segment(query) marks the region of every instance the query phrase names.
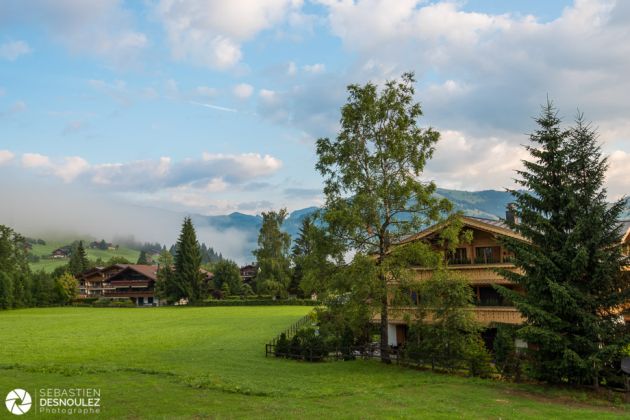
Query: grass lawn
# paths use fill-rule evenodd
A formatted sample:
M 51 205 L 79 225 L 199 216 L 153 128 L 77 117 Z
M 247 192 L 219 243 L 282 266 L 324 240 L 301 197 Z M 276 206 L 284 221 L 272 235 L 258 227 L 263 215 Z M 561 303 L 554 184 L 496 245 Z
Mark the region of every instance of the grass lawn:
M 37 244 L 32 247 L 31 253 L 41 257 L 39 262 L 30 263 L 30 267 L 32 271 L 38 271 L 42 269 L 47 272 L 52 272 L 55 268 L 68 263 L 69 258 L 59 259 L 53 259 L 49 258 L 53 250 L 68 244 L 72 241 L 62 242 L 56 242 L 52 241 L 42 245 Z M 136 262 L 139 256 L 140 252 L 135 250 L 121 247 L 116 250 L 104 250 L 87 248 L 85 240 L 84 244 L 88 258 L 93 261 L 100 257 L 103 261 L 108 261 L 111 257 L 118 256 L 123 257 L 132 263 Z
M 315 364 L 264 357 L 264 343 L 311 309 L 297 306 L 281 307 L 140 308 L 136 309 L 102 308 L 65 308 L 31 309 L 0 312 L 0 397 L 18 386 L 32 393 L 41 388 L 101 388 L 101 418 L 201 418 L 206 417 L 309 418 L 326 416 L 330 418 L 548 418 L 597 419 L 629 417 L 628 406 L 590 403 L 586 393 L 547 390 L 492 381 L 436 374 L 365 361 L 331 362 Z M 9 413 L 0 406 L 0 418 Z

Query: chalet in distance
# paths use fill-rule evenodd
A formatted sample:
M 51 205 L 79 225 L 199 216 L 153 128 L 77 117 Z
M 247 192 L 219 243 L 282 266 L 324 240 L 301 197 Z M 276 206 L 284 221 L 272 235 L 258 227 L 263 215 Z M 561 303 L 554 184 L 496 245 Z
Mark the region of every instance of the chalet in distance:
M 88 270 L 80 275 L 78 279 L 79 283 L 79 296 L 86 298 L 104 298 L 129 299 L 139 306 L 149 305 L 150 306 L 156 306 L 160 304 L 159 300 L 155 295 L 155 283 L 157 280 L 157 266 L 130 264 L 116 264 L 103 268 L 98 267 Z
M 515 271 L 519 271 L 510 260 L 514 256 L 503 247 L 499 239 L 501 237 L 510 237 L 519 240 L 526 240 L 507 226 L 503 221 L 468 216 L 462 218 L 464 229 L 472 231 L 472 241 L 456 249 L 448 259 L 447 269 L 458 273 L 468 280 L 474 291 L 475 301 L 474 313 L 478 322 L 487 327 L 486 338 L 492 339 L 496 332 L 495 325 L 499 323 L 504 324 L 519 324 L 523 322 L 522 314 L 507 302 L 503 298 L 491 285 L 496 284 L 517 290 L 518 286 L 494 271 L 499 268 Z M 408 327 L 405 315 L 415 315 L 416 308 L 395 306 L 390 308 L 388 330 L 389 344 L 395 347 L 405 342 Z M 443 225 L 438 224 L 428 228 L 409 238 L 404 242 L 422 240 L 430 243 L 435 241 Z M 625 221 L 622 227 L 624 233 L 622 244 L 624 251 L 630 256 L 630 221 Z M 430 278 L 434 274 L 432 269 L 414 266 L 415 278 L 420 281 Z M 513 213 L 508 209 L 506 219 L 514 218 Z M 630 316 L 625 315 L 626 322 L 630 322 Z
M 256 276 L 258 272 L 258 265 L 257 265 L 253 263 L 240 267 L 240 275 L 243 283 L 246 284 L 252 285 L 252 283 Z
M 103 268 L 96 268 L 88 270 L 81 274 L 78 279 L 79 285 L 79 297 L 86 298 L 107 298 L 121 300 L 130 300 L 138 306 L 158 306 L 164 303 L 155 294 L 155 284 L 157 280 L 158 265 L 120 264 L 116 264 Z M 213 277 L 213 273 L 200 269 L 205 281 L 209 282 Z

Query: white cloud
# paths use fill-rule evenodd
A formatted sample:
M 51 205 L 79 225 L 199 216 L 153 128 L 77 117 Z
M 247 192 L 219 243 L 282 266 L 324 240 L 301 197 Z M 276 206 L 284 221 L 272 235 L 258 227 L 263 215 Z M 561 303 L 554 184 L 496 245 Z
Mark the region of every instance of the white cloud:
M 19 57 L 26 54 L 30 53 L 32 51 L 29 45 L 24 41 L 10 41 L 0 45 L 0 58 L 10 61 L 14 61 Z
M 295 64 L 296 63 L 292 61 L 288 63 L 287 68 L 287 72 L 286 70 L 287 75 L 291 76 L 295 76 L 297 73 L 297 65 Z
M 7 150 L 0 150 L 0 166 L 1 166 L 8 163 L 12 161 L 15 155 L 11 151 Z
M 52 160 L 47 156 L 36 153 L 24 153 L 21 159 L 23 168 L 35 169 L 46 175 L 53 175 L 68 183 L 72 181 L 80 175 L 89 169 L 89 163 L 83 158 L 74 156 L 70 157 L 66 157 L 60 162 L 56 162 Z
M 36 25 L 42 27 L 50 34 L 52 39 L 62 44 L 73 53 L 85 54 L 103 58 L 110 63 L 117 66 L 128 66 L 137 61 L 138 55 L 148 44 L 148 40 L 145 34 L 134 30 L 132 13 L 124 7 L 124 2 L 117 0 L 98 0 L 94 1 L 72 0 L 22 0 L 0 9 L 0 18 L 4 18 L 18 24 Z
M 479 190 L 488 189 L 501 189 L 514 186 L 512 180 L 515 176 L 515 170 L 522 167 L 521 160 L 527 157 L 527 153 L 523 147 L 518 144 L 516 139 L 512 138 L 507 134 L 501 137 L 473 137 L 459 131 L 447 130 L 442 130 L 440 140 L 437 145 L 434 157 L 427 164 L 425 175 L 436 181 L 440 187 L 459 189 Z
M 240 99 L 244 99 L 248 98 L 252 95 L 254 88 L 250 85 L 246 83 L 241 83 L 234 86 L 233 92 L 236 97 Z
M 196 93 L 200 96 L 209 97 L 213 97 L 217 95 L 217 90 L 218 89 L 205 86 L 198 86 L 195 90 Z
M 26 153 L 22 155 L 21 159 L 23 167 L 29 168 L 33 168 L 50 167 L 51 163 L 49 157 L 47 156 L 35 153 Z
M 125 163 L 113 163 L 91 164 L 81 157 L 67 157 L 60 159 L 52 159 L 45 155 L 34 153 L 24 153 L 21 158 L 22 166 L 47 176 L 51 175 L 59 178 L 67 183 L 80 179 L 85 182 L 115 191 L 157 191 L 170 188 L 189 187 L 206 193 L 223 191 L 232 185 L 239 185 L 259 178 L 274 175 L 282 166 L 282 162 L 273 156 L 254 153 L 232 154 L 223 154 L 203 153 L 201 159 L 187 159 L 174 163 L 170 157 L 162 157 L 157 160 L 144 160 Z M 3 151 L 0 155 L 6 157 L 7 161 L 14 156 L 8 151 Z
M 261 99 L 261 100 L 267 103 L 276 103 L 278 100 L 278 96 L 276 92 L 272 90 L 266 89 L 262 89 L 259 91 L 259 95 Z
M 630 153 L 624 151 L 618 150 L 610 154 L 609 159 L 609 168 L 607 174 L 607 186 L 610 197 L 617 199 L 623 196 L 630 196 L 630 178 L 629 174 L 630 162 Z
M 173 57 L 177 59 L 185 59 L 209 67 L 219 69 L 227 69 L 236 65 L 242 58 L 241 45 L 263 30 L 271 28 L 287 19 L 290 12 L 301 7 L 301 0 L 259 0 L 254 2 L 247 0 L 234 0 L 227 2 L 219 0 L 192 0 L 184 2 L 173 0 L 161 0 L 156 7 L 156 15 L 165 27 Z
M 317 64 L 307 65 L 303 66 L 304 71 L 308 73 L 317 74 L 323 73 L 325 70 L 325 65 L 320 63 L 315 63 Z

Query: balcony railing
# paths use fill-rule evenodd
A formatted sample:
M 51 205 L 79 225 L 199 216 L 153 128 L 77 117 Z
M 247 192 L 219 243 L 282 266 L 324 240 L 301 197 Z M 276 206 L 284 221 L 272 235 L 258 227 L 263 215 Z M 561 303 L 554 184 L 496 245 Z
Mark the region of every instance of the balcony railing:
M 487 325 L 495 323 L 516 324 L 521 324 L 524 320 L 522 315 L 515 307 L 501 306 L 479 306 L 468 309 L 473 312 L 477 321 L 482 324 Z M 417 317 L 417 308 L 413 307 L 391 307 L 389 311 L 389 321 L 393 323 L 404 323 Z M 375 315 L 374 321 L 380 320 L 380 315 Z
M 463 259 L 459 258 L 448 258 L 448 265 L 477 265 L 500 264 L 507 264 L 512 263 L 512 257 L 504 256 L 503 258 L 499 257 L 477 257 L 473 260 L 467 258 Z

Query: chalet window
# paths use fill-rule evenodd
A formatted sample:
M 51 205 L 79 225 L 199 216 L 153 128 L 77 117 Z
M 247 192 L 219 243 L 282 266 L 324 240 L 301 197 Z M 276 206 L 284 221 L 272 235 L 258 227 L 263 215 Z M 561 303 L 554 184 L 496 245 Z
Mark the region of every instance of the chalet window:
M 481 264 L 485 264 L 496 263 L 500 262 L 500 247 L 496 246 L 497 247 L 479 247 L 475 248 L 475 263 Z
M 465 248 L 456 248 L 455 250 L 450 253 L 449 259 L 449 263 L 452 264 L 468 264 L 471 262 L 468 260 L 467 253 L 467 249 Z

